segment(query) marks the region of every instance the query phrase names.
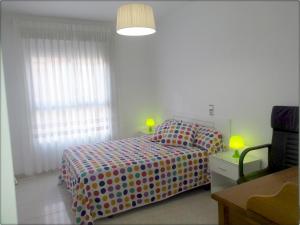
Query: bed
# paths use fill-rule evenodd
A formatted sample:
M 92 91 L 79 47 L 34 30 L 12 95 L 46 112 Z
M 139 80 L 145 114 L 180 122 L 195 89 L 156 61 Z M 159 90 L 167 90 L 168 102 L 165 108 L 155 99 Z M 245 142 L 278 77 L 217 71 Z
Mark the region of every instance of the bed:
M 210 153 L 207 150 L 194 147 L 181 147 L 165 146 L 157 142 L 152 142 L 149 134 L 144 136 L 104 142 L 95 144 L 90 144 L 71 147 L 64 151 L 62 159 L 62 165 L 60 171 L 60 180 L 65 183 L 67 188 L 72 194 L 72 208 L 75 213 L 75 220 L 77 224 L 92 224 L 96 219 L 106 217 L 135 208 L 163 200 L 182 192 L 210 183 L 210 176 L 208 166 L 208 157 Z

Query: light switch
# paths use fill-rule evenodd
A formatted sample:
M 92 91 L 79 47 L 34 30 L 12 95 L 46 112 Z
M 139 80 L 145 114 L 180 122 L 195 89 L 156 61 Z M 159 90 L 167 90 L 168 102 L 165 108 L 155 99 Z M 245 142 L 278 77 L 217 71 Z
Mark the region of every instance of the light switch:
M 209 106 L 209 114 L 210 116 L 214 116 L 215 114 L 215 105 L 211 104 Z

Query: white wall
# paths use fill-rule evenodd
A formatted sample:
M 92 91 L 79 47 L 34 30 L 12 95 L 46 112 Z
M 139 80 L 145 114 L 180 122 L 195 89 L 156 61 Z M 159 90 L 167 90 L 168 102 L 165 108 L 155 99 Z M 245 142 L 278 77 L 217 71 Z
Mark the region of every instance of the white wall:
M 113 44 L 112 55 L 114 64 L 115 84 L 118 111 L 119 137 L 128 137 L 133 135 L 144 126 L 144 122 L 147 117 L 153 117 L 159 121 L 164 116 L 161 112 L 172 111 L 208 116 L 208 104 L 215 104 L 216 110 L 216 116 L 232 118 L 232 133 L 243 135 L 248 145 L 270 142 L 271 135 L 270 120 L 271 107 L 277 104 L 298 105 L 298 2 L 262 2 L 214 1 L 212 2 L 189 2 L 166 16 L 157 19 L 157 34 L 143 37 L 126 37 L 116 35 Z M 8 82 L 13 83 L 20 69 L 17 65 L 17 55 L 9 50 L 9 46 L 5 46 L 8 53 L 7 61 L 10 66 L 8 77 Z M 13 149 L 22 147 L 23 139 L 14 133 Z M 16 124 L 22 123 L 22 118 L 12 114 L 12 119 L 10 126 L 14 129 Z M 18 165 L 22 163 L 22 157 L 14 154 L 15 170 L 19 175 Z M 8 95 L 23 102 L 11 88 Z M 8 22 L 4 36 L 11 40 Z M 8 107 L 18 108 L 19 104 Z M 16 86 L 18 91 L 23 87 Z
M 23 168 L 23 163 L 24 159 L 23 155 L 19 153 L 18 149 L 28 146 L 28 142 L 29 138 L 28 136 L 29 132 L 23 134 L 21 131 L 29 129 L 26 122 L 26 118 L 25 113 L 22 113 L 26 110 L 25 97 L 25 88 L 20 81 L 25 78 L 20 78 L 23 68 L 21 49 L 18 39 L 17 35 L 15 35 L 15 32 L 12 19 L 14 15 L 10 15 L 3 12 L 1 16 L 1 40 L 3 44 L 3 63 L 4 67 L 6 84 L 7 94 L 7 103 L 9 118 L 10 133 L 11 139 L 12 155 L 13 153 L 14 171 L 16 175 L 22 173 L 21 168 Z
M 120 137 L 129 137 L 134 135 L 138 130 L 143 128 L 145 121 L 147 117 L 153 117 L 159 120 L 157 101 L 157 91 L 155 76 L 154 59 L 153 36 L 137 37 L 129 37 L 117 35 L 116 34 L 114 44 L 114 62 L 116 73 L 116 80 L 118 92 L 119 120 Z
M 232 118 L 232 134 L 239 134 L 244 137 L 247 145 L 269 143 L 271 139 L 270 116 L 272 105 L 298 105 L 298 90 L 299 86 L 298 71 L 299 58 L 298 54 L 299 48 L 298 44 L 299 38 L 298 2 L 260 2 L 256 1 L 248 2 L 237 1 L 225 2 L 199 2 L 192 2 L 158 23 L 158 32 L 156 36 L 156 58 L 157 80 L 162 109 L 169 111 L 208 115 L 208 104 L 215 104 L 215 116 Z
M 12 162 L 12 156 L 9 130 L 6 97 L 6 92 L 5 87 L 3 70 L 2 61 L 2 53 L 0 49 L 1 79 L 1 211 L 0 224 L 17 224 L 17 213 L 15 193 L 14 174 Z

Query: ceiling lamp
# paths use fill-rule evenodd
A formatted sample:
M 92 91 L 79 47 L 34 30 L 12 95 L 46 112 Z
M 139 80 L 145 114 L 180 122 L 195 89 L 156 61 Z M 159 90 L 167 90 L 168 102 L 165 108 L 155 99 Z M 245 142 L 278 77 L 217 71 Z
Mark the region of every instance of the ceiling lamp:
M 121 35 L 132 36 L 141 36 L 148 35 L 152 34 L 156 32 L 155 28 L 155 24 L 153 11 L 151 6 L 143 4 L 139 4 L 133 3 L 134 4 L 129 4 L 123 5 L 118 9 L 117 18 L 117 26 L 116 24 L 117 33 Z

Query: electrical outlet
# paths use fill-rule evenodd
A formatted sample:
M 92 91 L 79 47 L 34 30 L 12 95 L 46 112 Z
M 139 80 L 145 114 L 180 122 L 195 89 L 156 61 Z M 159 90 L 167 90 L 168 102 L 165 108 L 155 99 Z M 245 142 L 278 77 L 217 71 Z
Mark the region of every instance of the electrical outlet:
M 209 104 L 209 116 L 214 116 L 215 114 L 215 105 L 211 104 Z

